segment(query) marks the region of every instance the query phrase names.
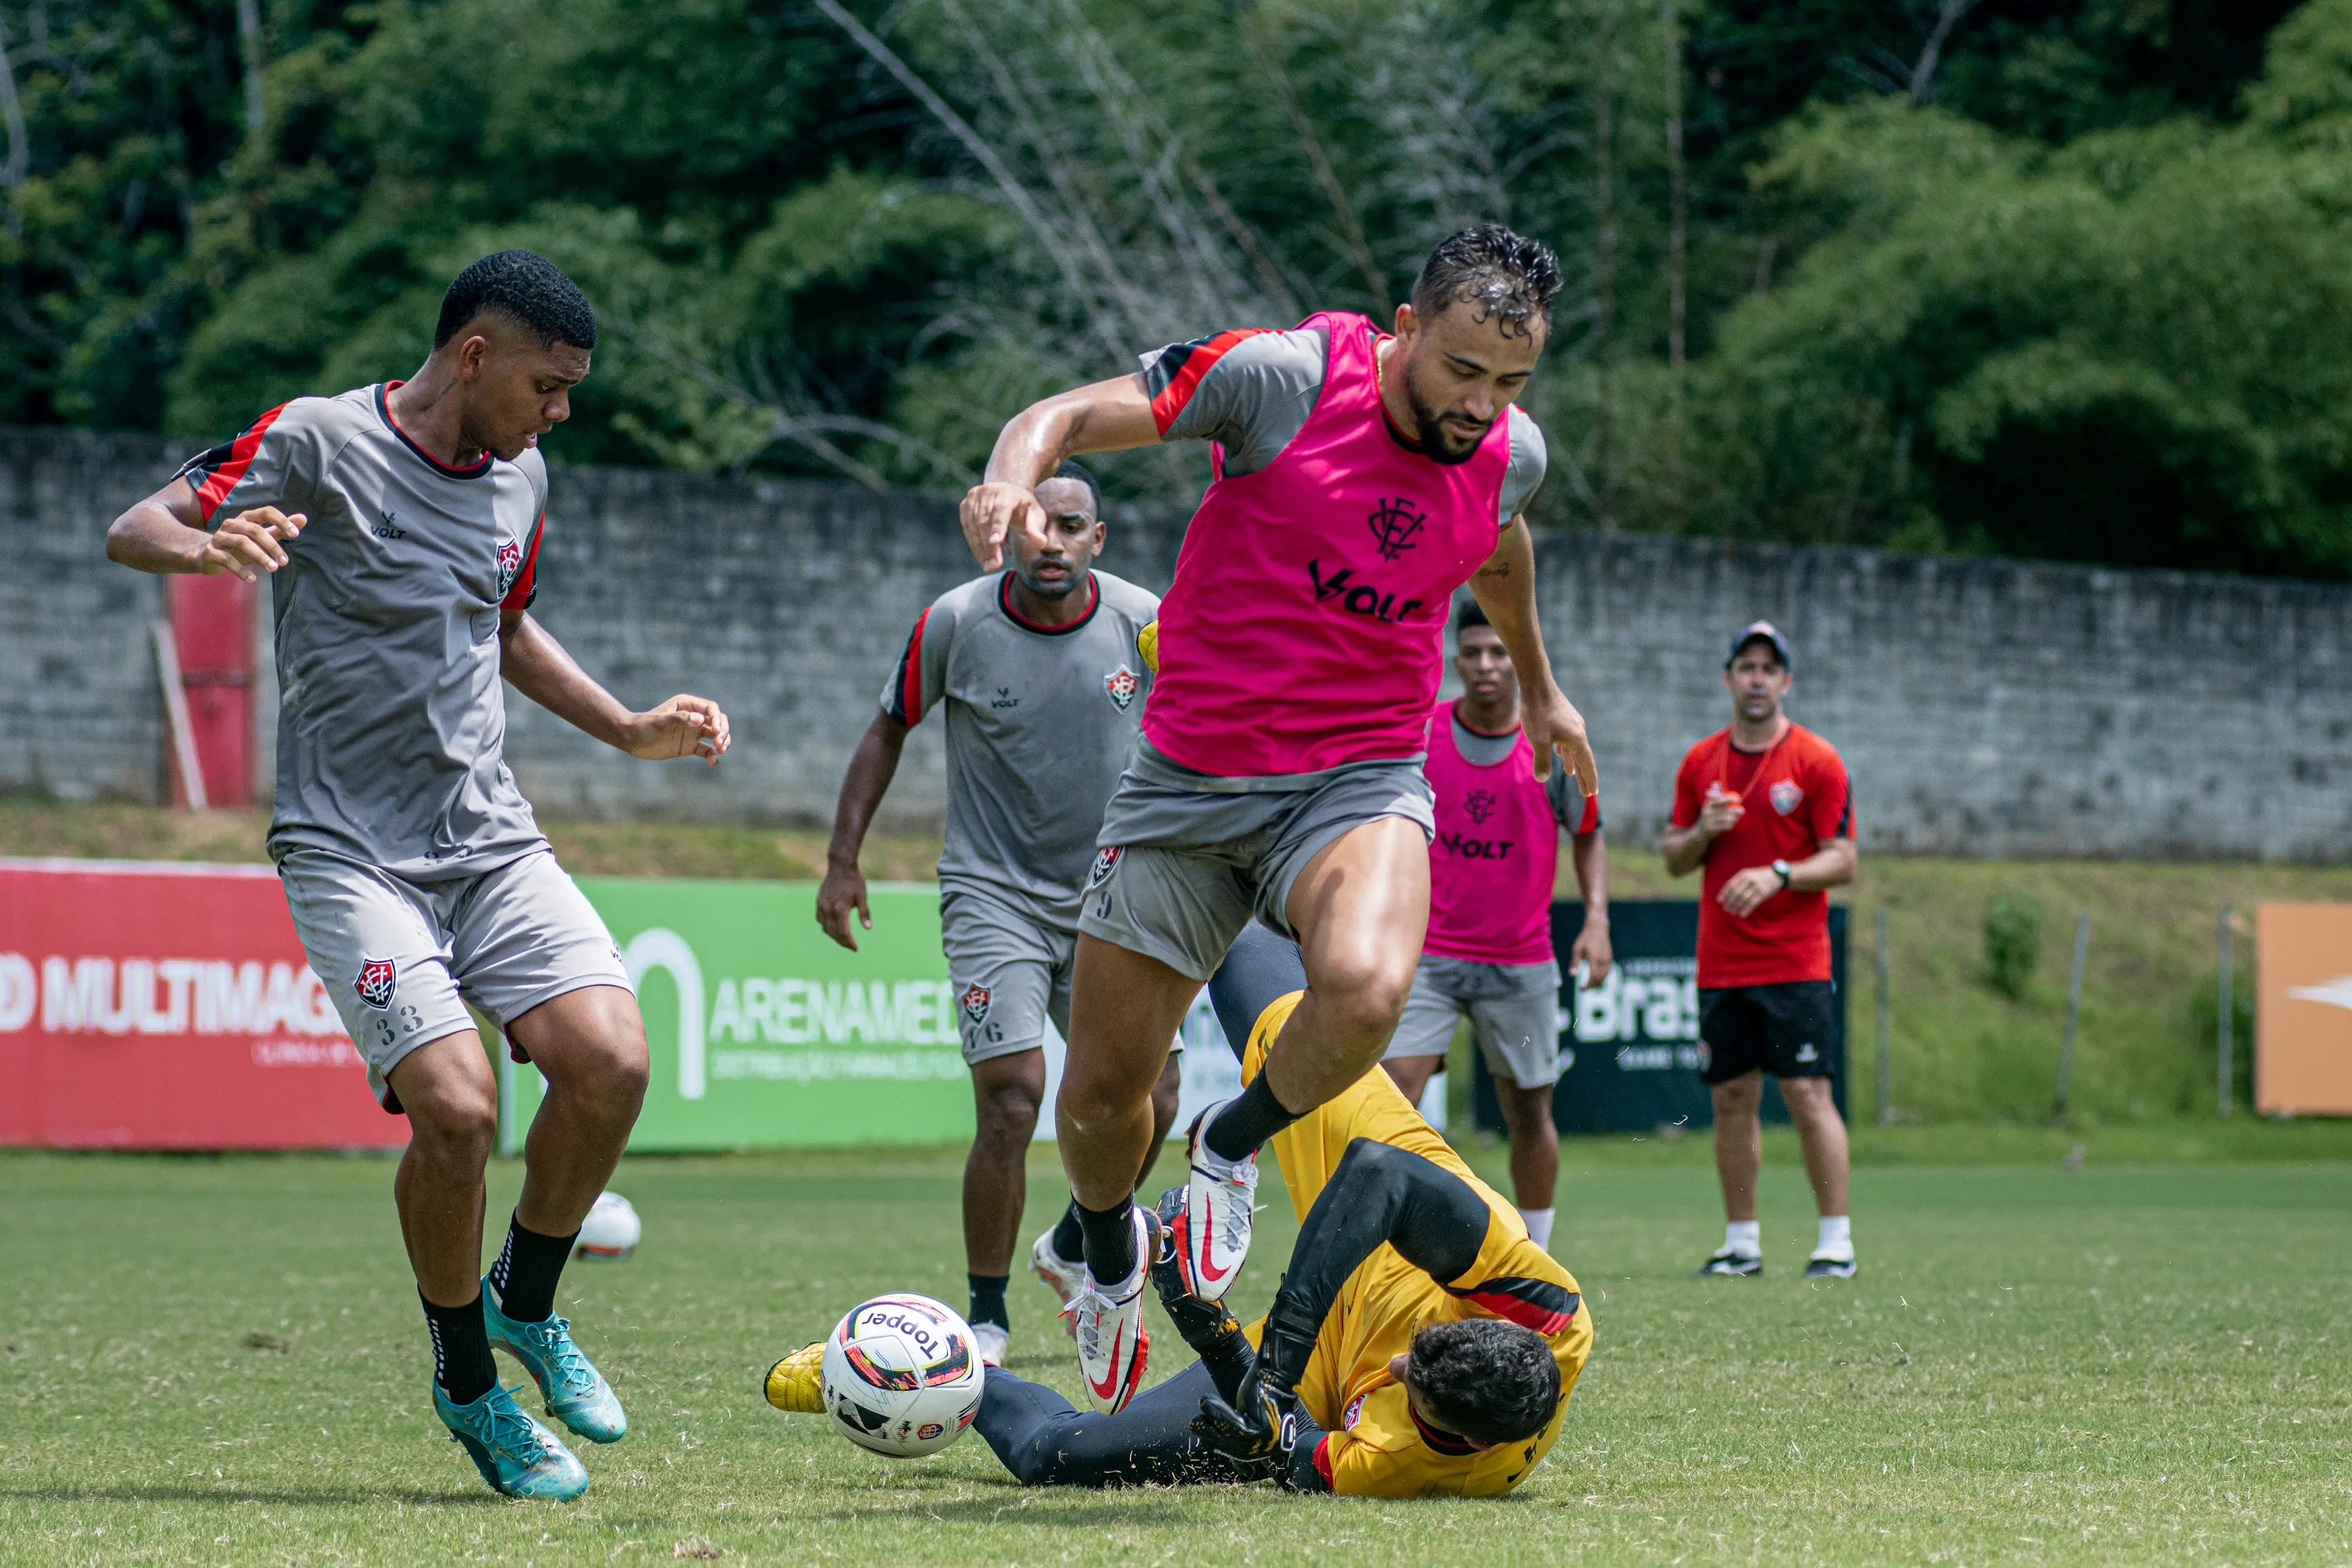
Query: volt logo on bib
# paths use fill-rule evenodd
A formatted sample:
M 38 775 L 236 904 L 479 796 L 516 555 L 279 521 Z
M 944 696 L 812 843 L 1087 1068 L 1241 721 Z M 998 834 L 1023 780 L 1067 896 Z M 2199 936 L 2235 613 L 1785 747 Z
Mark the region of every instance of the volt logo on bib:
M 1342 566 L 1325 576 L 1318 557 L 1307 563 L 1315 601 L 1319 605 L 1335 605 L 1345 612 L 1391 623 L 1404 622 L 1425 603 L 1418 596 L 1399 601 L 1398 593 L 1367 582 L 1358 582 L 1354 566 Z

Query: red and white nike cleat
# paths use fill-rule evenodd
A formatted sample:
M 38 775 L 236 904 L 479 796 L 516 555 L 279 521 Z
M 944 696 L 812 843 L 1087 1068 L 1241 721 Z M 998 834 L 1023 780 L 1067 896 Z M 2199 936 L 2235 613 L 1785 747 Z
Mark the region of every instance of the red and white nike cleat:
M 1137 1232 L 1137 1265 L 1129 1279 L 1099 1288 L 1088 1268 L 1064 1312 L 1077 1347 L 1081 1371 L 1090 1402 L 1098 1412 L 1113 1415 L 1122 1409 L 1142 1386 L 1147 1365 L 1150 1338 L 1143 1317 L 1149 1264 L 1158 1245 L 1155 1221 L 1139 1206 L 1132 1211 Z
M 1220 1102 L 1199 1114 L 1188 1133 L 1189 1178 L 1186 1199 L 1174 1240 L 1182 1273 L 1193 1294 L 1209 1302 L 1220 1301 L 1240 1272 L 1249 1249 L 1258 1171 L 1254 1157 L 1229 1163 L 1205 1146 L 1205 1128 L 1228 1102 Z
M 1065 1311 L 1064 1321 L 1066 1329 L 1073 1328 L 1066 1310 L 1083 1284 L 1084 1266 L 1082 1262 L 1063 1258 L 1054 1247 L 1054 1231 L 1049 1228 L 1034 1243 L 1029 1261 L 1032 1273 L 1055 1294 L 1059 1309 Z

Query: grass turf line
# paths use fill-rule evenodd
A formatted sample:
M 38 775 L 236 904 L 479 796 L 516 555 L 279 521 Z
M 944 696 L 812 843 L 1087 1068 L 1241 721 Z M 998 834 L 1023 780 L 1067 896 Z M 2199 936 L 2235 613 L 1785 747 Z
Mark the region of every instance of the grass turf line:
M 1039 1563 L 1159 1560 L 1545 1563 L 2340 1563 L 2352 1556 L 2343 1352 L 2352 1323 L 2338 1280 L 2352 1226 L 2352 1165 L 1883 1165 L 1858 1181 L 1855 1226 L 1865 1273 L 1850 1283 L 1799 1280 L 1811 1215 L 1785 1135 L 1767 1152 L 1764 1280 L 1696 1281 L 1685 1275 L 1719 1235 L 1703 1139 L 1572 1148 L 1555 1248 L 1580 1276 L 1600 1335 L 1562 1442 L 1519 1494 L 1501 1503 L 1293 1500 L 1265 1486 L 1104 1494 L 1020 1490 L 972 1436 L 933 1460 L 886 1462 L 760 1400 L 763 1368 L 867 1293 L 911 1287 L 961 1304 L 954 1151 L 631 1159 L 614 1183 L 646 1215 L 646 1245 L 627 1263 L 572 1266 L 559 1300 L 629 1405 L 634 1431 L 618 1447 L 579 1446 L 595 1485 L 576 1505 L 517 1504 L 492 1498 L 428 1413 L 425 1339 L 379 1159 L 0 1154 L 8 1261 L 0 1289 L 0 1561 L 67 1563 L 661 1561 L 703 1542 L 737 1562 Z M 1015 1278 L 1013 1370 L 1074 1389 L 1069 1352 L 1040 1287 Z M 1293 1229 L 1276 1196 L 1239 1306 L 1262 1310 Z M 1032 1226 L 1050 1218 L 1059 1184 L 1050 1149 L 1032 1160 Z M 493 1166 L 492 1229 L 512 1201 L 519 1168 Z M 1181 1359 L 1160 1323 L 1161 1374 Z

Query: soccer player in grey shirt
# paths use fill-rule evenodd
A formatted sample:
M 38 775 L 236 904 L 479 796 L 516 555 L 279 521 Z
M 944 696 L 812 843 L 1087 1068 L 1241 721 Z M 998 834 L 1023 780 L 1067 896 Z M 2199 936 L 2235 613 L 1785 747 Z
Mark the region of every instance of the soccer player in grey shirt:
M 639 1109 L 648 1073 L 645 1029 L 617 951 L 595 911 L 560 868 L 503 760 L 504 681 L 588 733 L 640 758 L 720 757 L 730 729 L 717 704 L 688 695 L 633 713 L 583 671 L 527 611 L 537 589 L 548 480 L 537 438 L 569 416 L 568 392 L 587 374 L 596 337 L 593 311 L 570 279 L 534 253 L 507 250 L 467 267 L 445 296 L 430 356 L 414 379 L 283 404 L 227 445 L 202 454 L 110 526 L 109 557 L 142 571 L 270 577 L 281 697 L 275 812 L 268 838 L 310 966 L 327 985 L 385 1110 L 408 1115 L 413 1136 L 395 1175 L 394 1199 L 435 1351 L 435 1409 L 493 1488 L 509 1495 L 570 1499 L 588 1485 L 579 1460 L 498 1381 L 491 1346 L 512 1353 L 539 1384 L 550 1415 L 593 1442 L 625 1435 L 623 1407 L 552 1310 L 556 1282 L 583 1220 L 618 1161 Z M 498 1261 L 479 1278 L 485 1166 L 497 1129 L 498 1084 L 467 1005 L 480 1009 L 549 1082 L 526 1144 L 526 1179 Z
M 843 783 L 816 917 L 834 940 L 855 951 L 852 915 L 871 925 L 858 852 L 913 725 L 944 708 L 949 812 L 940 871 L 943 940 L 976 1101 L 977 1131 L 965 1170 L 962 1202 L 971 1323 L 986 1361 L 1001 1365 L 1010 1327 L 1004 1295 L 1026 1195 L 1025 1159 L 1046 1082 L 1043 1032 L 1048 1017 L 1066 1036 L 1081 892 L 1093 865 L 1103 809 L 1129 760 L 1153 674 L 1136 640 L 1159 612 L 1156 595 L 1092 565 L 1106 539 L 1097 483 L 1086 468 L 1069 462 L 1036 488 L 1049 524 L 1042 538 L 1015 539 L 1010 565 L 947 592 L 919 616 Z M 1079 1286 L 1081 1240 L 1075 1206 L 1031 1248 L 1031 1269 L 1066 1302 Z M 1171 1054 L 1152 1089 L 1153 1133 L 1141 1165 L 1147 1173 L 1175 1114 L 1179 1074 Z

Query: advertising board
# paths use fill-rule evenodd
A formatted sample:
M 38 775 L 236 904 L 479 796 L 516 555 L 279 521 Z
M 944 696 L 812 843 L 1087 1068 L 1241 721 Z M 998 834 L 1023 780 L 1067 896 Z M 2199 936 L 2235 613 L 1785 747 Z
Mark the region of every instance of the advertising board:
M 197 1148 L 399 1147 L 408 1141 L 406 1119 L 385 1114 L 369 1095 L 361 1061 L 296 939 L 275 870 L 266 866 L 0 859 L 0 1143 L 67 1147 Z

